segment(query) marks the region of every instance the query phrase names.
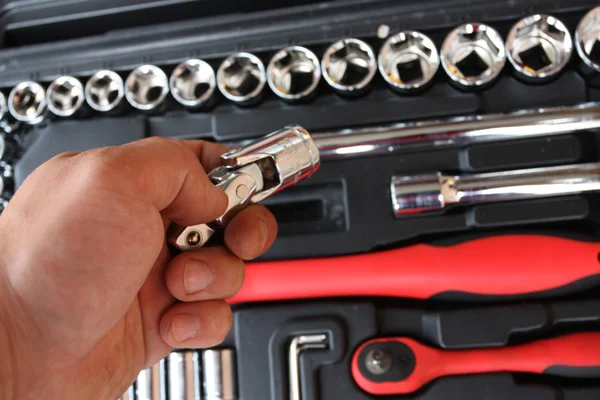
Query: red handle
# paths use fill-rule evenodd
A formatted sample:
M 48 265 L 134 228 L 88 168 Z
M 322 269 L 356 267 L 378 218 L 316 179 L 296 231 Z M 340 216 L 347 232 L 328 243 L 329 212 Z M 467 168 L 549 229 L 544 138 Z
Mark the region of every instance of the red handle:
M 561 288 L 566 292 L 576 292 L 600 284 L 599 243 L 590 243 L 548 236 L 508 235 L 474 240 L 448 247 L 438 247 L 422 244 L 383 252 L 326 258 L 257 263 L 248 265 L 245 282 L 240 292 L 230 300 L 231 303 L 254 302 L 330 297 L 363 296 L 399 297 L 425 299 L 444 293 L 453 292 L 489 296 L 533 295 L 540 298 L 553 294 L 545 292 Z
M 581 372 L 582 377 L 600 376 L 600 333 L 579 333 L 552 339 L 543 340 L 523 345 L 496 349 L 460 350 L 455 351 L 439 350 L 425 346 L 411 339 L 397 338 L 375 339 L 362 344 L 354 354 L 351 368 L 353 377 L 360 388 L 373 395 L 397 395 L 415 392 L 428 383 L 440 377 L 455 375 L 465 375 L 498 372 L 516 372 L 541 374 L 553 367 L 569 367 L 568 376 L 577 377 L 577 368 L 595 368 L 593 375 L 587 370 Z M 389 344 L 399 342 L 407 345 L 412 351 L 416 360 L 411 374 L 403 380 L 395 381 L 375 382 L 364 375 L 359 367 L 360 355 L 367 347 L 377 343 Z

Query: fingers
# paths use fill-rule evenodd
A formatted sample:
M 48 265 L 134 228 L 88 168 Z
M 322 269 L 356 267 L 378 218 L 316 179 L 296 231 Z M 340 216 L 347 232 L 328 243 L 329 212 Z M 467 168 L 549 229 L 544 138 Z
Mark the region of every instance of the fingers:
M 86 157 L 92 160 L 93 176 L 103 181 L 104 185 L 116 186 L 118 191 L 124 191 L 133 198 L 151 203 L 154 207 L 173 222 L 183 225 L 193 225 L 212 221 L 223 213 L 227 206 L 227 196 L 210 182 L 204 169 L 199 161 L 198 156 L 214 164 L 214 152 L 221 154 L 221 146 L 203 142 L 196 142 L 188 146 L 182 141 L 160 138 L 150 138 L 117 147 L 92 151 Z
M 160 324 L 160 330 L 162 338 L 168 345 L 174 348 L 206 348 L 214 346 L 222 342 L 225 338 L 231 327 L 232 321 L 232 314 L 230 306 L 224 300 L 212 300 L 208 301 L 185 303 L 179 303 L 174 305 L 163 314 Z
M 165 277 L 167 287 L 172 295 L 179 300 L 185 302 L 216 299 L 224 299 L 234 296 L 241 288 L 245 274 L 245 266 L 242 260 L 232 254 L 229 250 L 219 247 L 207 247 L 196 251 L 188 252 L 177 255 L 168 265 Z
M 278 227 L 275 218 L 269 210 L 261 205 L 251 205 L 237 214 L 233 220 L 229 223 L 225 231 L 224 239 L 227 246 L 235 255 L 244 260 L 251 260 L 263 254 L 271 247 L 277 236 Z
M 199 160 L 207 173 L 221 165 L 220 156 L 230 150 L 223 144 L 221 144 L 199 140 L 191 140 L 189 141 L 182 141 L 182 143 L 191 149 Z

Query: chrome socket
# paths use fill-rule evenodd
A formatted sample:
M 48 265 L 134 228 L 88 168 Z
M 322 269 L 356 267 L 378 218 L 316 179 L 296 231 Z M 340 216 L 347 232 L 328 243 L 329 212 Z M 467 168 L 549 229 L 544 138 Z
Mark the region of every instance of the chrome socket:
M 84 88 L 82 84 L 77 78 L 70 76 L 61 76 L 52 82 L 49 86 L 46 92 L 46 100 L 49 111 L 53 114 L 59 117 L 71 117 L 82 110 L 85 100 Z
M 546 82 L 558 76 L 563 70 L 571 59 L 573 48 L 572 38 L 568 29 L 561 21 L 550 15 L 536 14 L 522 19 L 515 24 L 508 33 L 506 44 L 506 50 L 508 58 L 518 77 L 525 81 L 533 83 Z
M 352 38 L 338 40 L 325 50 L 321 64 L 321 72 L 326 82 L 338 93 L 342 95 L 357 95 L 362 94 L 368 90 L 377 70 L 377 64 L 374 52 L 370 45 L 364 41 Z
M 125 82 L 125 96 L 130 105 L 138 110 L 148 112 L 156 112 L 160 111 L 169 92 L 169 82 L 167 76 L 162 69 L 156 66 L 147 64 L 138 67 L 130 73 Z
M 265 66 L 259 58 L 251 53 L 241 52 L 228 57 L 221 63 L 217 72 L 217 85 L 220 92 L 229 100 L 239 105 L 244 106 L 254 105 L 261 100 L 267 79 Z
M 200 365 L 198 352 L 194 351 L 177 352 L 169 353 L 168 360 L 168 400 L 200 400 L 201 393 L 200 376 Z
M 30 81 L 26 81 L 18 84 L 10 92 L 8 100 L 8 110 L 11 116 L 17 121 L 32 125 L 38 124 L 44 120 L 47 110 L 45 90 L 40 84 Z
M 600 72 L 600 6 L 591 10 L 580 20 L 575 33 L 575 48 L 580 60 L 580 69 L 583 74 L 588 77 L 594 76 L 598 76 Z
M 446 36 L 441 49 L 441 63 L 444 70 L 455 86 L 467 89 L 480 89 L 492 84 L 500 74 L 506 63 L 506 53 L 503 39 L 497 31 L 488 25 L 477 23 L 468 23 L 457 27 Z
M 87 82 L 85 86 L 84 93 L 87 104 L 94 110 L 102 113 L 111 114 L 115 114 L 123 110 L 125 103 L 123 100 L 125 93 L 124 84 L 123 80 L 116 72 L 108 70 L 102 70 L 93 74 Z
M 231 349 L 213 349 L 204 351 L 202 355 L 202 368 L 204 395 L 204 400 L 237 400 L 237 378 L 235 352 Z
M 283 49 L 276 53 L 271 59 L 267 68 L 267 82 L 272 91 L 283 100 L 289 102 L 297 102 L 309 99 L 315 94 L 321 78 L 321 70 L 319 60 L 313 52 L 304 47 L 298 46 L 292 46 Z
M 177 66 L 171 75 L 169 82 L 169 86 L 172 94 L 176 101 L 189 109 L 196 109 L 209 107 L 213 103 L 214 97 L 213 97 L 216 87 L 216 80 L 214 70 L 209 64 L 202 60 L 196 59 L 190 59 Z
M 440 57 L 436 46 L 428 36 L 416 31 L 403 31 L 388 38 L 381 47 L 378 58 L 378 66 L 380 74 L 392 89 L 399 93 L 417 92 L 427 87 L 432 83 L 440 64 Z

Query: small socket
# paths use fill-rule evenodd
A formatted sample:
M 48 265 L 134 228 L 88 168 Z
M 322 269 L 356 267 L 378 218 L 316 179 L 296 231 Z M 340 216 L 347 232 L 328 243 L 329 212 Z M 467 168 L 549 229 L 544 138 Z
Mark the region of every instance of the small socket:
M 85 97 L 89 106 L 96 111 L 103 113 L 111 113 L 121 108 L 123 97 L 124 99 L 124 83 L 122 79 L 116 72 L 108 70 L 101 70 L 92 75 L 86 84 L 85 89 Z
M 1 92 L 0 93 L 0 120 L 2 120 L 6 115 L 8 111 L 7 102 L 5 95 Z
M 321 70 L 319 61 L 315 54 L 306 48 L 299 46 L 292 46 L 283 49 L 276 53 L 271 59 L 267 68 L 267 81 L 269 86 L 274 93 L 285 101 L 294 102 L 305 100 L 315 93 L 321 78 Z
M 580 59 L 586 67 L 584 71 L 585 75 L 592 74 L 597 75 L 600 71 L 600 6 L 591 10 L 580 20 L 575 33 L 575 49 Z
M 401 93 L 415 92 L 425 88 L 432 82 L 439 68 L 440 60 L 438 51 L 432 40 L 422 33 L 415 31 L 403 31 L 388 38 L 381 47 L 378 58 L 378 68 L 384 79 L 394 91 Z
M 196 59 L 189 59 L 177 66 L 171 75 L 169 85 L 173 96 L 177 102 L 190 109 L 196 109 L 208 106 L 213 98 L 216 86 L 216 80 L 214 70 L 209 64 L 202 60 Z
M 262 61 L 256 56 L 250 53 L 242 52 L 227 57 L 221 64 L 217 72 L 217 85 L 220 92 L 229 100 L 237 104 L 242 106 L 255 104 L 260 99 L 267 80 L 265 67 Z
M 506 42 L 506 50 L 508 58 L 518 76 L 528 82 L 545 82 L 558 76 L 564 69 L 572 56 L 573 46 L 570 32 L 562 22 L 553 16 L 541 14 L 536 14 L 522 19 L 515 24 L 509 32 Z
M 503 39 L 497 31 L 488 25 L 477 23 L 468 23 L 457 27 L 446 36 L 441 49 L 441 61 L 443 68 L 453 84 L 466 89 L 483 88 L 493 83 L 502 71 L 506 62 L 506 54 Z
M 30 81 L 26 81 L 20 83 L 11 90 L 8 100 L 8 109 L 11 116 L 17 121 L 32 125 L 38 124 L 44 120 L 47 107 L 45 92 L 44 88 L 38 83 Z
M 47 89 L 46 98 L 47 105 L 50 112 L 59 117 L 70 117 L 80 110 L 85 100 L 84 88 L 82 84 L 77 78 L 70 76 L 61 76 L 51 83 Z
M 168 79 L 163 70 L 156 66 L 152 65 L 142 65 L 131 72 L 127 78 L 125 84 L 125 96 L 128 102 L 135 108 L 142 111 L 155 111 L 162 105 L 169 91 L 169 84 Z
M 337 92 L 342 95 L 358 95 L 363 93 L 367 90 L 375 75 L 377 70 L 377 64 L 374 52 L 370 45 L 360 39 L 348 38 L 336 42 L 326 49 L 323 56 L 321 64 L 322 75 L 328 84 Z

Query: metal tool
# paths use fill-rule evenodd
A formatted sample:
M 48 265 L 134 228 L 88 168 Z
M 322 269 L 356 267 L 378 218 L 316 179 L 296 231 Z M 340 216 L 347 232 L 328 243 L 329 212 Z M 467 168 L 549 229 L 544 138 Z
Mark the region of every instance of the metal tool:
M 320 159 L 319 152 L 309 133 L 301 126 L 288 126 L 253 142 L 245 147 L 233 150 L 221 156 L 222 166 L 208 173 L 210 180 L 226 193 L 229 199 L 227 210 L 221 217 L 211 223 L 187 227 L 173 225 L 167 234 L 168 241 L 173 246 L 182 251 L 199 248 L 205 244 L 217 230 L 222 230 L 239 210 L 249 204 L 259 202 L 272 195 L 313 175 L 320 168 Z
M 157 111 L 162 104 L 169 92 L 169 84 L 168 79 L 163 70 L 156 66 L 147 64 L 138 67 L 130 73 L 125 82 L 125 96 L 128 102 L 135 108 L 142 111 Z
M 508 33 L 506 41 L 506 51 L 508 59 L 519 77 L 528 82 L 545 82 L 558 76 L 563 70 L 571 59 L 573 48 L 572 38 L 570 32 L 563 22 L 552 16 L 543 14 L 535 14 L 522 19 L 515 24 Z
M 394 212 L 397 217 L 418 213 L 443 209 L 454 204 L 474 204 L 566 195 L 600 191 L 600 163 L 589 163 L 552 167 L 548 167 L 466 175 L 446 175 L 439 173 L 435 175 L 413 176 L 392 176 L 391 189 L 392 201 Z
M 6 98 L 4 94 L 0 92 L 0 120 L 2 120 L 6 115 L 8 111 L 7 102 Z
M 337 92 L 342 95 L 360 95 L 367 91 L 377 71 L 377 64 L 374 52 L 369 44 L 361 40 L 353 38 L 345 38 L 334 43 L 325 50 L 322 60 L 321 65 L 322 74 L 326 82 Z
M 199 353 L 195 351 L 185 351 L 181 352 L 173 352 L 168 355 L 168 396 L 169 400 L 201 400 L 200 375 L 200 370 Z
M 506 54 L 503 40 L 499 33 L 490 26 L 479 23 L 468 23 L 457 27 L 446 36 L 441 48 L 441 62 L 443 68 L 453 83 L 463 88 L 481 88 L 489 85 L 497 79 L 506 62 Z
M 197 109 L 210 106 L 214 100 L 213 96 L 216 86 L 216 80 L 213 68 L 205 61 L 198 59 L 191 59 L 185 61 L 177 66 L 171 75 L 169 82 L 169 86 L 172 94 L 176 101 L 190 109 Z
M 52 82 L 47 89 L 46 94 L 46 101 L 50 112 L 59 117 L 71 117 L 80 111 L 85 101 L 85 97 L 84 88 L 81 82 L 77 78 L 70 76 L 61 76 Z
M 427 87 L 432 82 L 439 68 L 440 58 L 437 48 L 431 39 L 423 33 L 415 31 L 403 31 L 388 38 L 381 47 L 378 58 L 378 66 L 380 73 L 392 89 L 400 93 L 407 93 L 419 91 Z
M 307 99 L 315 93 L 321 78 L 321 70 L 317 56 L 307 48 L 299 46 L 291 46 L 278 51 L 271 59 L 267 68 L 267 81 L 269 86 L 274 93 L 282 99 L 288 102 L 296 102 Z
M 47 109 L 45 90 L 39 83 L 31 81 L 26 81 L 18 84 L 10 92 L 8 100 L 8 109 L 10 114 L 15 120 L 31 125 L 38 124 L 44 120 Z
M 135 393 L 135 389 L 134 384 L 127 389 L 127 391 L 118 399 L 121 400 L 136 400 Z
M 322 159 L 345 158 L 364 156 L 371 156 L 402 151 L 423 151 L 447 147 L 465 146 L 478 143 L 514 140 L 536 137 L 543 137 L 561 134 L 585 131 L 600 128 L 600 103 L 591 103 L 575 106 L 546 108 L 519 111 L 514 113 L 479 115 L 449 118 L 438 120 L 428 120 L 381 126 L 347 129 L 330 132 L 318 132 L 312 135 L 318 148 Z
M 302 400 L 301 385 L 301 380 L 299 364 L 299 358 L 301 353 L 307 350 L 326 349 L 329 347 L 329 341 L 327 333 L 314 334 L 300 335 L 293 338 L 290 343 L 288 351 L 288 378 L 290 387 L 289 392 L 290 400 Z
M 498 372 L 508 372 L 536 374 L 557 377 L 580 379 L 600 379 L 600 354 L 597 350 L 600 333 L 594 332 L 566 335 L 503 348 L 464 350 L 441 350 L 424 345 L 412 339 L 403 337 L 381 338 L 372 339 L 359 346 L 352 359 L 352 376 L 359 387 L 371 395 L 402 395 L 416 392 L 429 383 L 441 377 L 450 376 L 484 374 Z M 390 368 L 383 373 L 375 374 L 370 372 L 368 355 L 375 350 L 388 355 L 391 360 Z
M 587 75 L 597 75 L 600 71 L 600 5 L 589 11 L 580 21 L 575 32 L 575 48 L 578 55 L 583 64 L 583 72 Z
M 237 382 L 235 352 L 231 349 L 213 349 L 202 352 L 202 371 L 204 391 L 204 400 L 237 400 Z
M 158 363 L 151 367 L 140 372 L 136 381 L 136 400 L 167 400 L 166 393 L 167 384 L 166 382 L 165 359 L 161 359 Z
M 123 80 L 116 72 L 108 70 L 102 70 L 93 74 L 87 82 L 85 86 L 85 97 L 88 105 L 93 109 L 102 113 L 115 113 L 120 111 L 125 103 L 123 101 L 125 93 L 124 84 Z
M 247 106 L 256 104 L 262 97 L 264 88 L 267 80 L 265 67 L 262 61 L 258 57 L 253 54 L 245 52 L 241 52 L 228 56 L 220 65 L 217 72 L 217 86 L 221 93 L 229 100 L 241 106 Z

